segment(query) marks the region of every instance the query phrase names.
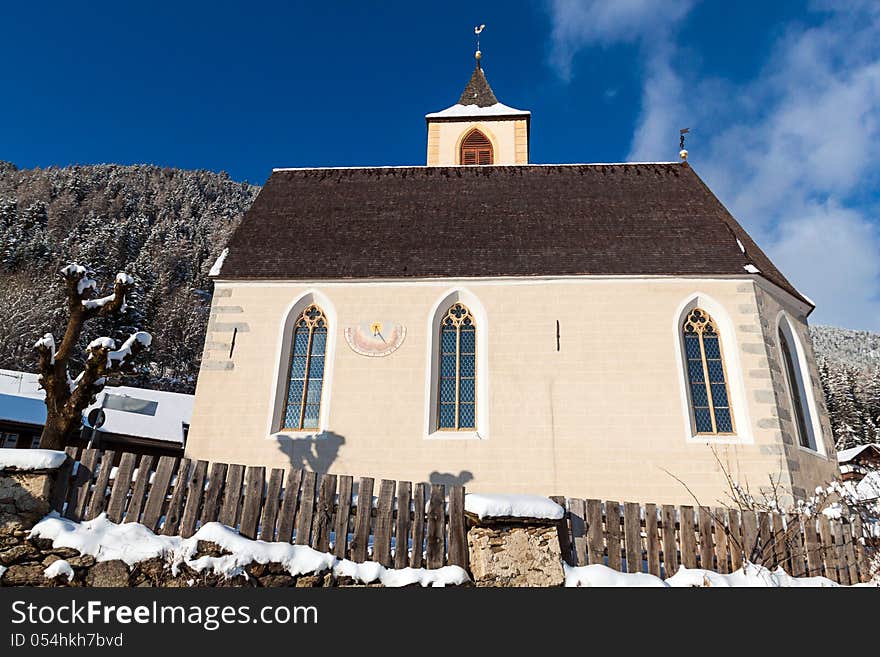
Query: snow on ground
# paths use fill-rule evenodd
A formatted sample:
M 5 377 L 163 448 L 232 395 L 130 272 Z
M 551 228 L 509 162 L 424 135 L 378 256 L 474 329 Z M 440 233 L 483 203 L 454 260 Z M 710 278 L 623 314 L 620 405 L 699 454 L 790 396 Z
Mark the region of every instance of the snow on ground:
M 561 519 L 565 513 L 562 507 L 546 497 L 530 495 L 496 494 L 466 494 L 465 499 L 465 508 L 466 512 L 476 515 L 481 519 L 487 517 L 505 517 L 532 518 L 556 520 Z
M 69 547 L 94 556 L 97 561 L 122 560 L 130 566 L 143 560 L 158 557 L 168 561 L 175 575 L 183 563 L 199 572 L 209 571 L 228 577 L 246 575 L 244 568 L 251 563 L 280 562 L 291 575 L 317 574 L 330 569 L 338 576 L 350 576 L 364 583 L 379 581 L 386 586 L 393 587 L 416 583 L 426 586 L 442 586 L 468 582 L 469 578 L 465 570 L 455 565 L 432 570 L 407 568 L 398 570 L 386 568 L 375 562 L 357 564 L 313 549 L 307 546 L 247 539 L 228 527 L 216 522 L 206 523 L 188 540 L 178 536 L 158 536 L 139 523 L 115 524 L 102 514 L 93 520 L 78 523 L 61 517 L 54 512 L 38 523 L 31 531 L 30 536 L 51 539 L 54 547 Z M 220 557 L 194 557 L 200 540 L 213 542 L 231 553 Z
M 622 573 L 600 564 L 573 567 L 563 563 L 565 575 L 565 587 L 667 587 L 663 580 L 653 575 L 642 573 Z
M 56 468 L 63 464 L 68 456 L 62 451 L 39 449 L 0 448 L 0 469 L 9 468 L 16 468 L 20 470 L 36 470 Z
M 781 568 L 771 571 L 759 565 L 749 564 L 731 574 L 724 574 L 701 569 L 680 568 L 676 574 L 664 581 L 653 575 L 642 573 L 621 573 L 600 564 L 576 567 L 572 567 L 564 564 L 566 587 L 670 587 L 674 588 L 701 587 L 735 588 L 740 587 L 839 587 L 840 585 L 825 577 L 806 577 L 796 578 L 789 575 Z
M 67 560 L 59 559 L 48 566 L 44 571 L 44 577 L 51 579 L 61 576 L 66 575 L 69 581 L 72 581 L 74 577 L 74 572 Z

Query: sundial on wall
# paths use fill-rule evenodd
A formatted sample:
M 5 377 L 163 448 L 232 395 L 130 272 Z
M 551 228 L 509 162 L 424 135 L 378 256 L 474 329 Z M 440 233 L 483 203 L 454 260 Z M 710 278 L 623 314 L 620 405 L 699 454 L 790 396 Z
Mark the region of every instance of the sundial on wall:
M 405 339 L 406 329 L 403 325 L 390 321 L 373 321 L 371 322 L 364 322 L 346 328 L 344 332 L 345 338 L 350 348 L 358 354 L 371 357 L 381 357 L 389 355 L 399 348 Z

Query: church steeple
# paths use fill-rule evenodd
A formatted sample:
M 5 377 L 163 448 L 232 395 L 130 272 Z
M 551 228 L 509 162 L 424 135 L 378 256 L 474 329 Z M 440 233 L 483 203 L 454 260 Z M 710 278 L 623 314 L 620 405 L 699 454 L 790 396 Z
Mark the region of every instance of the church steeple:
M 441 111 L 426 115 L 428 131 L 427 165 L 432 166 L 481 164 L 507 165 L 528 163 L 529 143 L 530 112 L 507 106 L 498 101 L 486 77 L 481 64 L 482 54 L 478 48 L 475 55 L 476 64 L 472 74 L 459 99 L 458 103 Z M 478 35 L 484 25 L 474 31 Z
M 478 59 L 473 73 L 469 81 L 465 87 L 457 104 L 464 106 L 471 105 L 476 105 L 479 107 L 488 107 L 499 103 L 493 91 L 486 78 Z

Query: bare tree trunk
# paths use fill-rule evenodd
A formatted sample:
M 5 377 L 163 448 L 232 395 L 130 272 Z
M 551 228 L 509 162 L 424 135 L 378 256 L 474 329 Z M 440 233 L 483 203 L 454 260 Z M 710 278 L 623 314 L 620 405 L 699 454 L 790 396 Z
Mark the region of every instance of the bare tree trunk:
M 69 432 L 64 429 L 56 418 L 50 419 L 48 417 L 40 439 L 40 449 L 64 450 L 68 443 L 70 437 Z

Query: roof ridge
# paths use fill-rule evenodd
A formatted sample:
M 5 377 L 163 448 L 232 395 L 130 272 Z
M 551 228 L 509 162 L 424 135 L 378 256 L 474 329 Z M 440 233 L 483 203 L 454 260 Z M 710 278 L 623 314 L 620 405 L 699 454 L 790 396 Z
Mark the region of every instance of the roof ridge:
M 499 169 L 553 167 L 589 167 L 612 166 L 653 166 L 682 165 L 681 161 L 657 161 L 655 162 L 606 162 L 584 163 L 539 163 L 496 165 L 484 165 L 479 167 L 458 165 L 447 165 L 443 166 L 429 165 L 382 165 L 348 166 L 302 167 L 274 167 L 271 172 L 300 171 L 364 170 L 420 169 L 429 170 L 456 169 L 480 171 Z

